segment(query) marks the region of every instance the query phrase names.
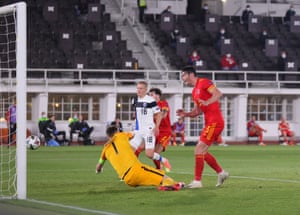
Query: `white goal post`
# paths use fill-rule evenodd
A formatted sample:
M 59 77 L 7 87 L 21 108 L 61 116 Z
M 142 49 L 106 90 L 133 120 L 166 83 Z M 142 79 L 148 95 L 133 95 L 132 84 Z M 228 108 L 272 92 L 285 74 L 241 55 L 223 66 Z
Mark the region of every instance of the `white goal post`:
M 27 164 L 26 137 L 26 122 L 27 118 L 26 116 L 27 112 L 26 108 L 27 98 L 26 82 L 27 64 L 27 45 L 26 47 L 27 39 L 26 37 L 27 33 L 27 6 L 25 2 L 17 3 L 1 7 L 0 8 L 0 16 L 5 16 L 5 14 L 13 14 L 14 19 L 15 37 L 16 38 L 15 45 L 15 55 L 16 68 L 0 68 L 1 70 L 4 69 L 16 70 L 16 84 L 13 86 L 9 86 L 15 91 L 16 97 L 16 122 L 17 126 L 16 131 L 16 160 L 15 162 L 16 174 L 13 180 L 15 184 L 16 189 L 16 193 L 12 194 L 14 196 L 8 196 L 8 197 L 20 199 L 27 199 Z M 6 55 L 10 55 L 10 51 L 8 47 L 7 50 L 8 54 Z M 1 86 L 2 89 L 6 87 Z M 7 85 L 7 90 L 9 87 Z

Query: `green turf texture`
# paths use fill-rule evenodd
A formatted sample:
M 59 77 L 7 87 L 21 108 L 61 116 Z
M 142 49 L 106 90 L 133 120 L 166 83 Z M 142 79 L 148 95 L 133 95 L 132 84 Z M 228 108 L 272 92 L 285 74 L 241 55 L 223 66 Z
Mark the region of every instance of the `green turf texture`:
M 154 187 L 141 187 L 133 188 L 126 185 L 118 179 L 116 174 L 107 161 L 105 165 L 104 170 L 101 174 L 95 174 L 95 165 L 99 157 L 102 146 L 80 146 L 51 148 L 46 146 L 34 151 L 28 149 L 28 198 L 43 201 L 76 207 L 72 209 L 49 206 L 25 201 L 9 201 L 9 204 L 18 204 L 27 207 L 35 207 L 47 211 L 53 211 L 59 214 L 93 214 L 92 211 L 78 211 L 76 208 L 81 208 L 98 211 L 98 215 L 102 211 L 113 214 L 130 215 L 175 215 L 179 214 L 224 215 L 261 215 L 283 215 L 287 214 L 292 215 L 300 215 L 300 146 L 289 147 L 279 146 L 269 146 L 263 147 L 251 145 L 252 146 L 231 146 L 227 147 L 213 146 L 209 150 L 217 159 L 224 169 L 230 172 L 230 177 L 220 189 L 215 187 L 217 177 L 214 171 L 206 164 L 202 181 L 204 187 L 200 189 L 185 189 L 178 191 L 159 191 Z M 168 174 L 176 180 L 188 183 L 193 179 L 194 163 L 194 158 L 193 154 L 194 146 L 178 147 L 170 147 L 162 154 L 168 158 L 172 166 L 172 172 Z M 143 152 L 139 158 L 145 163 L 153 165 L 150 159 L 146 158 Z

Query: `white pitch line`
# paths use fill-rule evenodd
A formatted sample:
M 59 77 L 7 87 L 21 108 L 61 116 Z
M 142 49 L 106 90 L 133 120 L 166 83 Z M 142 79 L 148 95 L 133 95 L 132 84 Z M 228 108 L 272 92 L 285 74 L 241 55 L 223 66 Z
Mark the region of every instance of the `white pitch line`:
M 275 178 L 263 178 L 257 177 L 241 176 L 235 176 L 229 175 L 229 178 L 247 179 L 253 180 L 268 181 L 273 181 L 285 183 L 295 183 L 300 184 L 300 181 L 298 180 L 279 179 Z M 188 172 L 174 172 L 172 173 L 179 174 L 186 174 L 193 175 L 192 173 Z M 212 177 L 216 177 L 216 174 L 212 175 L 213 174 L 203 174 L 203 175 Z
M 300 185 L 300 181 L 294 180 L 281 179 L 271 178 L 263 178 L 255 177 L 239 176 L 230 176 L 228 177 L 234 178 L 247 179 L 251 179 L 263 181 L 273 181 L 287 183 L 299 183 Z
M 83 208 L 78 207 L 74 206 L 66 205 L 55 203 L 43 201 L 31 199 L 26 199 L 27 201 L 41 204 L 53 206 L 57 207 L 66 208 L 74 210 L 86 212 L 98 214 L 107 215 L 119 215 L 121 214 L 117 214 L 109 212 L 97 210 L 95 210 Z
M 109 212 L 97 210 L 88 209 L 79 207 L 66 205 L 55 203 L 50 202 L 42 201 L 31 199 L 27 199 L 27 201 L 53 206 L 75 210 L 80 211 L 92 213 L 106 215 L 121 215 Z M 300 181 L 296 180 L 290 180 L 271 178 L 263 178 L 257 177 L 239 176 L 234 176 L 230 175 L 230 178 L 245 179 L 255 180 L 264 181 L 274 181 L 284 183 L 293 183 L 300 184 Z M 194 175 L 190 172 L 174 172 L 172 173 L 179 174 L 185 174 Z M 216 177 L 216 175 L 208 174 L 203 174 L 203 175 L 211 177 Z

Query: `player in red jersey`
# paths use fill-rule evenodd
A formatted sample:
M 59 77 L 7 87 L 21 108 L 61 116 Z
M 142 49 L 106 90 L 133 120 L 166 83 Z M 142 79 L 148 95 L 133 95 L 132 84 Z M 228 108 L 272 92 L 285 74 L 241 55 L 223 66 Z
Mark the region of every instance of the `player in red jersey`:
M 294 145 L 294 136 L 295 136 L 293 131 L 290 128 L 289 124 L 286 120 L 285 117 L 282 117 L 281 120 L 278 125 L 278 128 L 280 132 L 284 139 L 284 143 L 281 145 Z M 290 137 L 290 141 L 288 141 L 288 137 Z
M 167 101 L 165 100 L 161 100 L 162 93 L 160 89 L 158 88 L 153 88 L 149 90 L 149 95 L 153 97 L 156 101 L 158 106 L 159 106 L 161 111 L 162 117 L 159 128 L 159 133 L 157 137 L 156 135 L 155 152 L 156 152 L 160 154 L 161 152 L 165 151 L 166 147 L 169 145 L 171 137 L 172 132 L 170 118 L 170 109 Z M 160 162 L 158 162 L 154 161 L 155 164 L 157 169 L 161 169 Z
M 267 130 L 261 127 L 256 121 L 256 117 L 254 114 L 249 121 L 247 123 L 248 136 L 251 137 L 257 137 L 255 136 L 259 137 L 259 143 L 260 141 L 259 145 L 261 146 L 265 146 L 267 145 L 263 143 L 263 132 L 267 132 Z
M 194 179 L 188 186 L 190 188 L 202 188 L 202 182 L 201 182 L 204 166 L 205 161 L 209 166 L 215 170 L 218 175 L 218 178 L 216 186 L 218 187 L 222 185 L 227 178 L 229 177 L 229 173 L 223 170 L 213 155 L 208 152 L 209 147 L 216 141 L 222 132 L 224 125 L 224 121 L 221 110 L 220 111 L 219 101 L 218 101 L 222 94 L 218 88 L 213 84 L 211 80 L 204 78 L 198 78 L 195 69 L 191 66 L 185 66 L 182 71 L 181 77 L 184 83 L 193 86 L 192 97 L 194 101 L 194 107 L 191 111 L 187 112 L 182 109 L 176 111 L 178 116 L 183 117 L 194 117 L 199 116 L 202 112 L 204 115 L 205 125 L 201 132 L 200 137 L 194 151 L 195 156 L 195 160 Z
M 172 130 L 171 131 L 170 113 L 170 109 L 167 101 L 165 100 L 161 100 L 162 91 L 158 88 L 153 88 L 149 90 L 149 94 L 152 98 L 153 97 L 161 111 L 161 121 L 159 127 L 159 133 L 156 137 L 155 146 L 155 152 L 161 154 L 161 152 L 165 151 L 165 150 L 169 143 L 170 142 Z M 140 152 L 144 150 L 144 144 L 142 144 L 135 152 L 136 155 L 139 156 Z M 157 169 L 161 169 L 161 165 L 160 161 L 153 160 L 154 163 Z M 168 168 L 166 168 L 166 171 L 168 172 L 171 170 Z

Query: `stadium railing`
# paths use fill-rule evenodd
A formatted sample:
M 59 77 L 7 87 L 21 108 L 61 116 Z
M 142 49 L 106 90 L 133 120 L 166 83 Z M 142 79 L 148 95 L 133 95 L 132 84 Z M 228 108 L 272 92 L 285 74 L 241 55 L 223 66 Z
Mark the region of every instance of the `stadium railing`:
M 181 71 L 177 70 L 120 70 L 108 69 L 104 70 L 90 69 L 51 69 L 37 68 L 33 69 L 29 68 L 27 71 L 27 85 L 40 85 L 46 87 L 50 85 L 72 85 L 76 84 L 81 86 L 85 85 L 102 84 L 116 87 L 122 85 L 127 85 L 140 80 L 145 80 L 151 84 L 162 84 L 166 87 L 171 86 L 182 86 L 182 83 L 180 75 Z M 201 77 L 210 78 L 216 85 L 221 87 L 252 88 L 264 86 L 264 87 L 268 86 L 274 89 L 278 89 L 288 87 L 300 87 L 300 72 L 284 71 L 205 71 L 198 71 L 197 74 Z M 15 71 L 12 69 L 0 69 L 0 85 L 13 85 L 16 81 Z

